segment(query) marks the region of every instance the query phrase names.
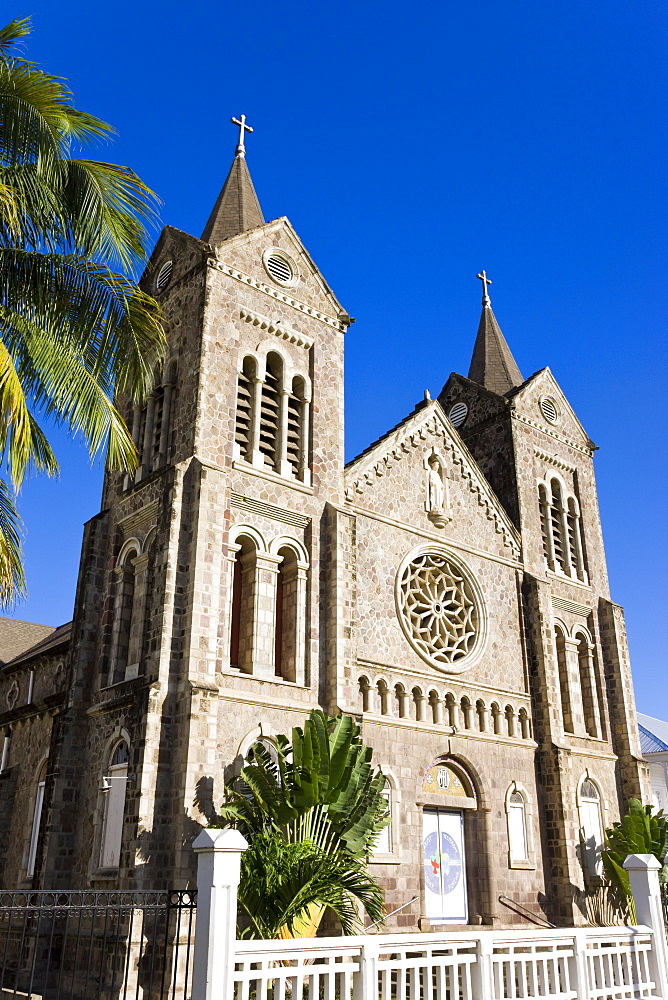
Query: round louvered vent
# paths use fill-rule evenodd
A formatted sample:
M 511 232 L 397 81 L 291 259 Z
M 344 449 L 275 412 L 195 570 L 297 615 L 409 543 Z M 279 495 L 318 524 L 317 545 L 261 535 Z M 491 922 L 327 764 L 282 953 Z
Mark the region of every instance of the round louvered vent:
M 554 424 L 557 423 L 559 416 L 559 412 L 555 400 L 550 397 L 541 397 L 539 404 L 540 408 L 543 415 L 547 421 Z
M 452 425 L 456 428 L 460 427 L 464 422 L 468 414 L 468 407 L 466 403 L 462 402 L 458 402 L 452 406 L 449 412 L 449 418 Z
M 296 267 L 290 257 L 284 252 L 275 248 L 265 252 L 263 259 L 264 265 L 268 273 L 273 280 L 279 284 L 286 286 L 294 284 L 296 280 Z
M 161 291 L 167 287 L 171 278 L 173 267 L 173 260 L 168 260 L 163 264 L 158 273 L 156 280 L 156 290 Z

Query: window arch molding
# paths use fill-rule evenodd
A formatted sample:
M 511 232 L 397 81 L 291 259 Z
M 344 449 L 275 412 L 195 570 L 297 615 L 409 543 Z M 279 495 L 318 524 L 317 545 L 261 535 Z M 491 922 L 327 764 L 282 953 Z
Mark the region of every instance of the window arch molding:
M 298 377 L 303 380 L 304 388 L 304 399 L 310 402 L 312 389 L 311 380 L 307 372 L 307 365 L 299 366 L 295 364 L 291 356 L 275 338 L 259 342 L 254 352 L 245 352 L 244 357 L 253 356 L 257 362 L 257 376 L 263 380 L 266 376 L 268 355 L 275 354 L 281 359 L 283 368 L 284 387 L 291 386 L 293 378 Z
M 532 797 L 526 788 L 521 782 L 514 780 L 507 787 L 505 797 L 505 806 L 508 843 L 508 867 L 512 869 L 535 869 L 533 829 L 534 814 Z M 524 852 L 521 843 L 523 838 L 524 844 Z M 521 804 L 516 800 L 521 797 Z M 524 853 L 524 857 L 519 856 Z
M 276 745 L 276 734 L 272 725 L 259 724 L 246 733 L 244 737 L 240 740 L 232 766 L 232 777 L 237 778 L 247 761 L 249 752 L 254 744 L 260 740 L 264 740 Z
M 304 545 L 298 540 L 291 536 L 285 535 L 273 538 L 269 544 L 268 548 L 268 552 L 277 555 L 281 549 L 287 548 L 292 549 L 298 560 L 303 564 L 303 568 L 308 568 L 309 564 L 309 558 L 308 553 Z
M 250 525 L 244 524 L 237 524 L 232 526 L 229 531 L 228 542 L 229 545 L 239 545 L 239 539 L 243 537 L 249 538 L 254 544 L 257 550 L 261 552 L 267 552 L 268 548 L 263 536 L 257 529 Z
M 143 554 L 143 547 L 141 542 L 137 537 L 133 537 L 126 540 L 122 545 L 116 560 L 116 567 L 122 567 L 126 565 L 131 555 L 137 558 Z

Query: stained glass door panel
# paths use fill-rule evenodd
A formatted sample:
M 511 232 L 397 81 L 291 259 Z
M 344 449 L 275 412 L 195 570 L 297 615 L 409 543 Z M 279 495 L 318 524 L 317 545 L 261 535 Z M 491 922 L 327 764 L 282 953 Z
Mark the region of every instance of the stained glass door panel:
M 466 923 L 468 919 L 464 844 L 463 815 L 462 811 L 425 810 L 423 814 L 423 856 L 425 887 L 425 914 L 433 923 Z

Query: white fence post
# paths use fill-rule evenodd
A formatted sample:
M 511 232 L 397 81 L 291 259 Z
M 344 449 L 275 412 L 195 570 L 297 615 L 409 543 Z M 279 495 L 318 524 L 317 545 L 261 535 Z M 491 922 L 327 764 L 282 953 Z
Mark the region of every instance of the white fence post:
M 378 1000 L 379 995 L 378 982 L 379 943 L 374 937 L 362 942 L 360 950 L 359 960 L 360 966 L 359 971 L 353 975 L 353 1000 Z
M 638 923 L 650 927 L 652 931 L 652 947 L 649 958 L 657 997 L 668 998 L 668 952 L 658 877 L 661 866 L 657 859 L 651 854 L 628 855 L 624 863 L 624 868 L 628 870 Z
M 236 942 L 237 892 L 240 876 L 240 856 L 249 845 L 237 830 L 204 828 L 192 844 L 198 859 L 197 886 L 198 892 L 196 927 L 193 966 L 192 1000 L 232 1000 L 233 988 L 234 961 Z
M 494 977 L 493 960 L 494 940 L 493 931 L 484 931 L 479 934 L 476 944 L 476 962 L 472 969 L 472 977 L 476 1000 L 494 1000 Z
M 587 934 L 585 929 L 579 929 L 574 932 L 573 938 L 574 950 L 574 957 L 573 966 L 571 971 L 575 973 L 575 982 L 571 981 L 570 985 L 571 990 L 575 985 L 577 1000 L 588 1000 L 590 995 L 589 990 L 589 972 L 587 958 Z

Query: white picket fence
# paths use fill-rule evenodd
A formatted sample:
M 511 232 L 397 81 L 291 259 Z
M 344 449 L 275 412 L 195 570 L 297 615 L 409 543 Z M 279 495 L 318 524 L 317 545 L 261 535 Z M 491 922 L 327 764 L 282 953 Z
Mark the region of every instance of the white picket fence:
M 668 1000 L 668 955 L 657 877 L 658 864 L 650 854 L 627 859 L 638 917 L 644 923 L 635 927 L 468 931 L 421 934 L 376 934 L 308 940 L 235 940 L 236 888 L 238 884 L 240 855 L 246 844 L 236 831 L 204 831 L 195 843 L 199 858 L 197 933 L 195 941 L 192 1000 L 651 1000 Z

